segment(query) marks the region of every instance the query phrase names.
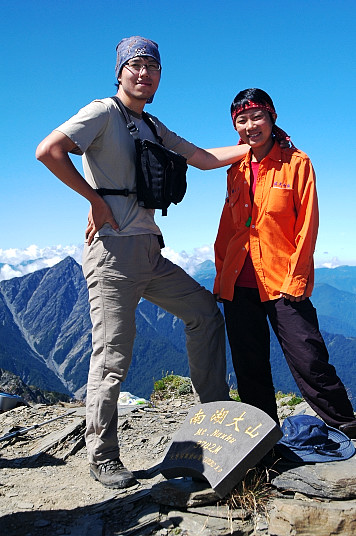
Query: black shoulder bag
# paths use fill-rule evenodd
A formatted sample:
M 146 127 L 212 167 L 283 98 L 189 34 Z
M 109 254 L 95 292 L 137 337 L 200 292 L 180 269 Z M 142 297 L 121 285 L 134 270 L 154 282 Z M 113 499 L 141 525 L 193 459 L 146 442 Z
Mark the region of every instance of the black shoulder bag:
M 137 128 L 135 124 L 130 118 L 125 108 L 121 102 L 117 97 L 112 97 L 119 107 L 126 121 L 128 130 L 133 137 L 135 142 L 136 154 L 136 186 L 138 203 L 141 207 L 153 209 L 161 209 L 163 217 L 167 215 L 167 209 L 171 203 L 177 204 L 182 201 L 187 189 L 186 175 L 187 167 L 186 159 L 181 155 L 164 147 L 162 139 L 158 134 L 155 126 L 153 122 L 147 114 L 143 112 L 143 119 L 152 131 L 157 141 L 157 143 L 147 139 L 141 139 Z M 114 195 L 127 195 L 132 192 L 125 190 L 105 190 L 105 195 L 110 195 L 110 191 Z

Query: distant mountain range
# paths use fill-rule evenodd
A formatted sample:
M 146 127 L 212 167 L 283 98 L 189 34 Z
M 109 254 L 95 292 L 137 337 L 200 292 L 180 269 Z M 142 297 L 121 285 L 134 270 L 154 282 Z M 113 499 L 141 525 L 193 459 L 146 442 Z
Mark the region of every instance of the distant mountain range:
M 79 264 L 70 256 L 52 267 L 42 269 L 21 277 L 0 281 L 0 368 L 17 374 L 26 384 L 50 391 L 56 391 L 80 398 L 84 396 L 91 349 L 91 330 L 86 285 Z M 148 398 L 152 391 L 154 381 L 171 372 L 185 376 L 189 375 L 183 325 L 181 321 L 147 301 L 143 300 L 138 305 L 136 313 L 137 333 L 129 375 L 123 385 L 123 390 Z M 331 360 L 350 393 L 356 400 L 356 267 L 344 266 L 332 269 L 322 268 L 316 270 L 316 283 L 312 300 L 318 311 L 320 326 L 331 355 Z M 271 361 L 276 390 L 298 392 L 275 337 L 272 334 L 271 349 Z M 206 261 L 198 266 L 194 278 L 211 291 L 215 275 L 214 263 Z M 230 386 L 235 383 L 230 354 L 228 349 L 227 358 Z

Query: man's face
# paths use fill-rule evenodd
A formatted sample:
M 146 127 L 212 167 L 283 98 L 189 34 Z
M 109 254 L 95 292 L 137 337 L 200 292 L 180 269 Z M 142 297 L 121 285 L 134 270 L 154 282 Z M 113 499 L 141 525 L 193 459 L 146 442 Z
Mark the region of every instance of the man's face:
M 119 92 L 122 91 L 130 99 L 146 100 L 153 96 L 158 87 L 160 79 L 160 74 L 159 65 L 153 58 L 146 56 L 141 56 L 130 59 L 122 68 L 119 78 Z
M 240 136 L 243 142 L 251 146 L 252 150 L 256 148 L 260 150 L 271 143 L 273 124 L 269 112 L 259 108 L 251 108 L 240 113 L 236 118 L 235 123 L 236 129 Z M 277 116 L 275 114 L 274 120 Z

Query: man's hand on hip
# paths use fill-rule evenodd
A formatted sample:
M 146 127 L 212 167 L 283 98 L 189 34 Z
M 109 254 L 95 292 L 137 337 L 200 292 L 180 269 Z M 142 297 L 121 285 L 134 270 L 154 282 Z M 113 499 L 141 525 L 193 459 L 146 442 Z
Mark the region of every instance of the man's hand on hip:
M 94 203 L 92 203 L 88 216 L 88 224 L 85 233 L 85 237 L 89 246 L 92 242 L 97 231 L 102 228 L 105 223 L 109 223 L 115 231 L 119 231 L 119 227 L 113 216 L 112 212 L 109 206 L 102 198 L 98 198 L 98 200 Z

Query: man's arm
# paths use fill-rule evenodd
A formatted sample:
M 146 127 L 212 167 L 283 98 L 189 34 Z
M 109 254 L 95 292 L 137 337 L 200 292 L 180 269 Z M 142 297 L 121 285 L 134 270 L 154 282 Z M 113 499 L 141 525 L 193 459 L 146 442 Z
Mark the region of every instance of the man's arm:
M 246 143 L 242 145 L 239 145 L 207 149 L 198 148 L 187 161 L 188 164 L 203 170 L 208 170 L 230 165 L 244 157 L 250 148 Z
M 36 158 L 40 161 L 58 178 L 65 184 L 88 200 L 91 204 L 91 208 L 89 216 L 89 224 L 86 232 L 86 236 L 89 246 L 92 241 L 96 233 L 105 223 L 109 223 L 115 230 L 118 230 L 118 225 L 114 219 L 110 208 L 107 204 L 85 180 L 72 163 L 68 153 L 77 146 L 72 140 L 62 133 L 58 131 L 54 131 L 42 141 L 37 148 L 36 153 Z

